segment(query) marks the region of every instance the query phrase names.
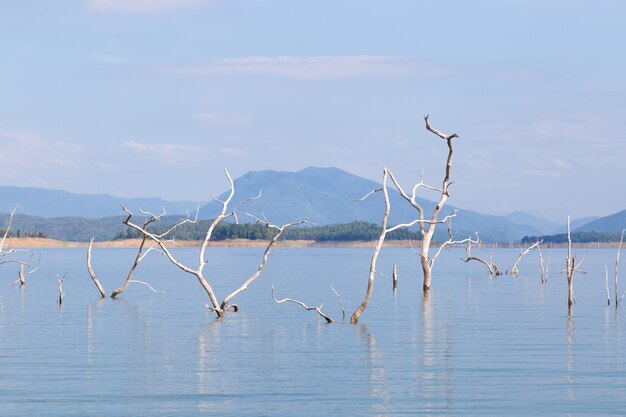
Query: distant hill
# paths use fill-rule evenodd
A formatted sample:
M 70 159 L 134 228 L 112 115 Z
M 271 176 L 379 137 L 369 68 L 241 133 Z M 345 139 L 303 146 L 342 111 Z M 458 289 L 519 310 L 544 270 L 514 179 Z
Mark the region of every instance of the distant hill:
M 19 231 L 23 233 L 36 232 L 43 232 L 48 238 L 66 241 L 88 241 L 92 236 L 99 240 L 111 240 L 119 233 L 125 230 L 126 226 L 122 222 L 123 216 L 94 219 L 82 217 L 68 217 L 48 218 L 35 216 L 21 215 L 15 215 L 11 228 L 11 231 L 15 233 Z M 8 218 L 8 214 L 0 214 L 0 228 L 5 229 Z
M 120 207 L 122 203 L 132 211 L 136 211 L 140 208 L 145 210 L 160 213 L 164 207 L 169 214 L 178 214 L 196 210 L 197 203 L 185 201 L 172 202 L 156 198 L 119 198 L 104 194 L 76 194 L 64 191 L 27 187 L 0 186 L 0 212 L 7 212 L 18 203 L 20 207 L 17 213 L 26 215 L 51 218 L 56 217 L 75 217 L 98 218 L 122 215 L 123 213 Z
M 562 224 L 539 218 L 528 213 L 521 211 L 516 211 L 504 216 L 507 219 L 517 224 L 522 225 L 527 225 L 536 229 L 542 234 L 549 234 L 556 233 L 558 229 L 562 226 Z
M 243 214 L 249 212 L 260 217 L 264 215 L 273 223 L 281 224 L 307 217 L 311 222 L 321 225 L 364 221 L 372 223 L 380 223 L 384 207 L 383 197 L 378 193 L 361 202 L 355 201 L 370 191 L 381 186 L 377 183 L 336 168 L 322 168 L 310 167 L 297 172 L 260 171 L 250 172 L 234 180 L 236 193 L 233 202 L 241 201 L 262 191 L 262 198 L 249 202 L 239 210 L 239 219 L 243 222 L 255 221 Z M 453 228 L 461 237 L 478 231 L 483 241 L 513 242 L 520 239 L 524 236 L 542 234 L 535 227 L 514 222 L 502 216 L 492 216 L 459 209 L 459 216 L 453 220 Z M 389 224 L 395 224 L 413 219 L 416 212 L 390 187 L 390 197 L 392 208 Z M 216 216 L 222 206 L 214 201 L 201 207 L 200 218 L 210 218 Z M 427 212 L 432 212 L 436 203 L 423 199 L 417 199 Z M 441 214 L 446 215 L 453 211 L 456 207 L 446 206 Z M 218 198 L 225 199 L 228 193 L 224 193 Z M 445 228 L 441 228 L 441 233 L 445 232 Z
M 572 219 L 570 222 L 570 226 L 571 230 L 575 230 L 587 224 L 600 218 L 601 217 L 595 216 L 590 216 L 592 217 L 587 217 L 576 219 Z M 567 233 L 567 225 L 566 223 L 562 225 L 555 231 L 553 233 L 559 234 L 560 233 Z
M 585 224 L 582 226 L 575 229 L 574 232 L 601 232 L 620 233 L 624 229 L 626 229 L 626 209 L 608 216 L 602 217 Z

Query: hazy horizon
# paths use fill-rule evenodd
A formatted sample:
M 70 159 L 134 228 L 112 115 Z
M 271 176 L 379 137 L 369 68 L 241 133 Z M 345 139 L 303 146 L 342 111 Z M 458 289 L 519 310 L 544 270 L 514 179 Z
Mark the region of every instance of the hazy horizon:
M 492 0 L 439 2 L 360 0 L 314 2 L 219 0 L 62 0 L 55 2 L 12 0 L 0 3 L 0 47 L 3 52 L 0 112 L 0 162 L 5 170 L 0 185 L 57 189 L 72 192 L 204 201 L 228 188 L 221 169 L 226 167 L 234 177 L 260 170 L 297 171 L 309 166 L 333 166 L 378 182 L 383 165 L 388 165 L 407 187 L 418 180 L 423 169 L 426 183 L 439 184 L 445 164 L 445 143 L 425 130 L 423 116 L 429 112 L 434 128 L 456 134 L 450 204 L 482 213 L 503 215 L 518 210 L 564 224 L 566 217 L 604 216 L 626 209 L 621 179 L 626 176 L 626 57 L 621 52 L 626 39 L 626 4 L 616 0 L 594 2 L 554 0 Z

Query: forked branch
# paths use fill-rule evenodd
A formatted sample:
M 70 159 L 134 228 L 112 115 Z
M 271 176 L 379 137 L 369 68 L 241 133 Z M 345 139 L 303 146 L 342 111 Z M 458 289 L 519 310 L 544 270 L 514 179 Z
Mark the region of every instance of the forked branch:
M 472 261 L 476 261 L 484 264 L 488 271 L 489 275 L 495 275 L 497 276 L 502 274 L 496 265 L 495 269 L 494 266 L 493 261 L 489 262 L 481 258 L 475 256 L 471 254 L 472 243 L 477 244 L 481 241 L 477 232 L 476 234 L 477 239 L 474 241 L 470 239 L 467 241 L 468 245 L 466 249 L 466 258 L 460 258 L 466 263 Z
M 221 308 L 225 310 L 229 309 L 230 302 L 233 298 L 243 291 L 247 290 L 249 285 L 260 276 L 267 263 L 270 254 L 275 244 L 282 235 L 285 230 L 294 226 L 303 224 L 308 222 L 308 219 L 301 220 L 289 223 L 279 226 L 272 224 L 266 219 L 261 220 L 257 217 L 247 213 L 245 214 L 255 219 L 256 223 L 260 223 L 277 232 L 267 245 L 264 251 L 261 263 L 255 272 L 237 289 L 225 298 L 221 304 Z
M 517 260 L 513 266 L 511 270 L 511 275 L 516 276 L 520 273 L 519 272 L 518 266 L 524 256 L 529 253 L 532 249 L 539 247 L 539 245 L 544 241 L 542 240 L 538 241 L 537 241 L 532 245 L 526 249 L 525 250 L 521 250 Z
M 316 306 L 308 306 L 304 303 L 298 300 L 292 299 L 290 298 L 286 298 L 279 300 L 275 297 L 274 292 L 274 288 L 272 285 L 272 297 L 276 303 L 280 304 L 286 302 L 291 302 L 299 305 L 308 311 L 313 311 L 313 310 L 317 312 L 319 316 L 325 319 L 327 323 L 333 323 L 334 320 L 322 312 L 320 308 L 324 305 Z

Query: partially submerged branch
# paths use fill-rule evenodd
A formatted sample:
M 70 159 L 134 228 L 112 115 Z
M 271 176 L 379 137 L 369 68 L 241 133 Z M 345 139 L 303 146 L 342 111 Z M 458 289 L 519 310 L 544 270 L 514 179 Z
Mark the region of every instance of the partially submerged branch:
M 477 239 L 474 241 L 471 239 L 468 240 L 468 245 L 466 249 L 466 258 L 460 258 L 466 263 L 472 261 L 476 261 L 484 264 L 488 271 L 489 275 L 494 275 L 498 276 L 502 274 L 501 273 L 497 266 L 494 264 L 492 259 L 490 263 L 481 258 L 472 255 L 471 251 L 472 243 L 477 244 L 480 242 L 478 234 L 476 234 Z
M 106 298 L 106 293 L 103 287 L 98 278 L 93 270 L 91 262 L 91 255 L 94 238 L 92 237 L 90 240 L 87 253 L 87 266 L 88 272 L 93 281 L 97 288 L 102 298 Z
M 228 171 L 224 170 L 230 189 L 226 199 L 222 200 L 213 197 L 214 201 L 219 202 L 222 206 L 220 213 L 210 224 L 200 248 L 198 256 L 198 264 L 195 268 L 184 264 L 176 258 L 166 244 L 173 240 L 166 240 L 166 236 L 184 224 L 196 222 L 198 216 L 192 220 L 189 216 L 185 219 L 169 228 L 166 232 L 159 234 L 153 233 L 147 230 L 147 225 L 153 221 L 158 221 L 164 214 L 157 216 L 146 212 L 142 212 L 150 216 L 147 222 L 142 226 L 132 222 L 133 213 L 124 207 L 123 208 L 128 215 L 123 223 L 142 234 L 144 238 L 132 268 L 127 279 L 127 283 L 133 282 L 132 274 L 137 265 L 150 249 L 142 253 L 146 238 L 152 240 L 170 262 L 186 273 L 194 275 L 209 297 L 211 304 L 207 306 L 217 314 L 218 318 L 222 318 L 227 310 L 238 311 L 238 306 L 230 303 L 232 299 L 241 292 L 246 290 L 251 283 L 260 276 L 267 262 L 271 250 L 284 231 L 289 227 L 307 222 L 307 219 L 280 226 L 275 226 L 268 221 L 256 218 L 257 222 L 263 223 L 267 226 L 277 231 L 276 235 L 269 242 L 264 252 L 262 262 L 255 272 L 236 290 L 228 296 L 220 303 L 211 285 L 204 276 L 204 269 L 206 265 L 205 254 L 213 233 L 217 226 L 225 219 L 231 217 L 238 221 L 236 210 L 243 204 L 260 197 L 262 195 L 251 197 L 235 206 L 233 210 L 229 210 L 229 205 L 234 195 L 234 183 Z
M 323 313 L 321 310 L 322 305 L 318 306 L 313 306 L 311 307 L 302 302 L 301 301 L 289 298 L 286 298 L 279 300 L 275 297 L 274 292 L 274 288 L 272 285 L 272 297 L 276 303 L 280 304 L 286 302 L 291 302 L 299 305 L 309 312 L 313 310 L 317 312 L 319 316 L 325 319 L 327 323 L 333 323 L 334 321 L 333 319 Z
M 5 242 L 7 238 L 9 235 L 14 216 L 19 206 L 20 205 L 16 205 L 10 212 L 9 217 L 5 231 L 1 239 L 0 240 L 0 256 L 4 256 L 10 253 L 15 252 L 15 249 L 10 248 L 6 250 L 4 248 Z
M 517 260 L 513 266 L 511 270 L 511 275 L 516 276 L 520 273 L 519 272 L 518 266 L 524 256 L 529 253 L 532 249 L 539 247 L 539 245 L 544 241 L 542 240 L 538 241 L 537 241 L 532 245 L 526 249 L 520 251 L 520 254 Z
M 63 276 L 59 276 L 58 272 L 56 275 L 57 280 L 59 292 L 58 301 L 59 306 L 61 306 L 63 301 L 64 295 L 62 286 L 65 278 L 66 274 L 63 274 Z
M 111 298 L 115 298 L 127 289 L 130 283 L 133 282 L 132 278 L 135 270 L 139 264 L 150 251 L 157 249 L 157 244 L 155 243 L 144 251 L 148 237 L 146 234 L 142 234 L 142 238 L 137 253 L 125 280 L 124 284 L 119 288 L 115 290 L 111 293 Z M 150 214 L 144 222 L 143 228 L 145 231 L 150 224 L 159 220 L 165 214 L 164 210 L 162 215 L 157 216 Z M 183 224 L 188 223 L 194 223 L 197 219 L 199 209 L 196 213 L 196 220 L 192 221 L 189 221 L 189 212 L 186 218 L 182 221 L 178 223 L 172 228 L 168 229 L 166 235 Z
M 277 226 L 270 223 L 265 219 L 262 220 L 248 213 L 245 214 L 255 219 L 257 223 L 265 224 L 265 226 L 276 231 L 275 235 L 267 245 L 264 251 L 262 261 L 258 268 L 239 288 L 234 291 L 223 300 L 220 307 L 225 310 L 227 310 L 230 304 L 229 304 L 232 299 L 240 293 L 248 289 L 249 285 L 260 276 L 265 267 L 273 247 L 285 230 L 293 226 L 300 225 L 308 222 L 308 220 L 306 219 L 285 224 L 281 226 Z
M 619 304 L 624 297 L 625 293 L 620 297 L 618 299 L 618 278 L 619 274 L 618 272 L 620 255 L 623 244 L 624 238 L 624 233 L 626 230 L 622 230 L 620 241 L 616 256 L 615 266 L 614 279 L 615 301 L 615 307 L 618 308 Z
M 568 215 L 567 222 L 567 233 L 568 243 L 566 263 L 566 271 L 565 269 L 568 285 L 568 307 L 571 309 L 575 301 L 573 290 L 573 283 L 574 273 L 577 268 L 575 257 L 572 256 L 571 251 L 571 237 L 570 218 Z
M 21 287 L 25 286 L 26 282 L 26 277 L 39 270 L 39 266 L 41 258 L 41 254 L 39 254 L 37 266 L 27 271 L 25 268 L 30 266 L 32 259 L 33 255 L 32 253 L 28 261 L 14 261 L 19 263 L 18 279 L 11 284 L 11 287 L 16 285 L 19 283 Z
M 342 312 L 342 319 L 345 319 L 346 314 L 345 311 L 344 303 L 341 295 L 334 289 L 332 285 L 330 287 L 333 292 L 339 299 L 340 304 Z

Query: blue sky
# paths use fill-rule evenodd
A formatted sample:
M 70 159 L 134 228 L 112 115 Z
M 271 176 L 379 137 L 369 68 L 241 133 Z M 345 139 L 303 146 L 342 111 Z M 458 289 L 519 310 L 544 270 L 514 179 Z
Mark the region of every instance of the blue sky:
M 276 1 L 253 0 L 0 0 L 0 157 L 2 185 L 31 186 L 123 196 L 156 196 L 168 199 L 204 200 L 227 189 L 221 169 L 226 168 L 236 177 L 250 170 L 272 169 L 294 171 L 310 166 L 335 166 L 376 181 L 386 163 L 407 187 L 418 180 L 422 169 L 427 183 L 441 182 L 446 144 L 424 130 L 423 115 L 430 112 L 432 125 L 445 132 L 457 132 L 451 204 L 485 213 L 501 214 L 521 210 L 562 222 L 568 216 L 606 215 L 626 208 L 626 53 L 626 3 L 621 1 L 503 0 L 449 1 L 357 0 Z

